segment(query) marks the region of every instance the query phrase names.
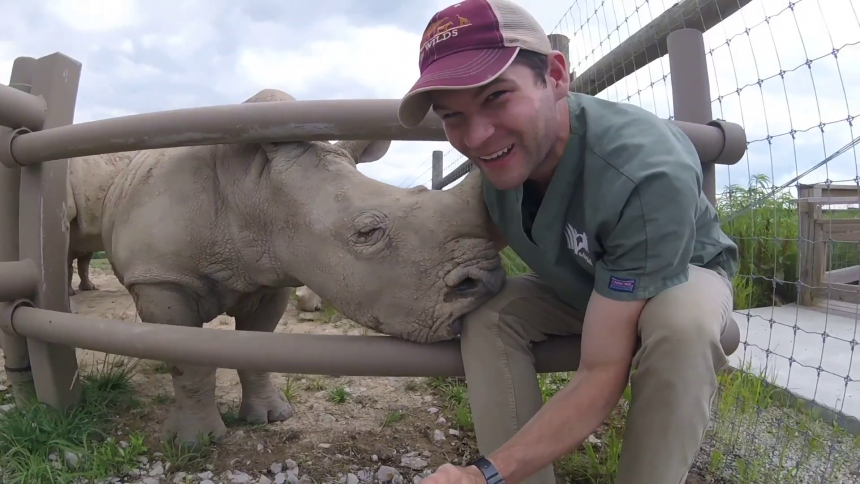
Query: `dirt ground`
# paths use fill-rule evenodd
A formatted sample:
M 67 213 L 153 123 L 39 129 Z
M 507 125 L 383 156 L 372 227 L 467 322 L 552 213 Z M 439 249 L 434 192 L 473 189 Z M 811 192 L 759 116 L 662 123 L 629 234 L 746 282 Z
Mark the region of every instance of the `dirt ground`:
M 241 396 L 241 388 L 235 369 L 218 369 L 216 397 L 228 428 L 228 434 L 197 467 L 185 469 L 190 483 L 208 477 L 216 482 L 277 482 L 287 476 L 291 483 L 305 475 L 315 483 L 341 482 L 355 484 L 359 481 L 389 481 L 376 473 L 392 471 L 380 466 L 390 466 L 398 471 L 389 482 L 410 484 L 417 476 L 425 475 L 445 462 L 460 463 L 476 455 L 475 434 L 456 428 L 454 415 L 423 379 L 378 377 L 374 378 L 334 377 L 273 374 L 272 379 L 278 387 L 291 389 L 294 416 L 287 421 L 252 427 L 235 420 Z M 156 451 L 162 447 L 158 439 L 160 427 L 172 402 L 173 391 L 170 377 L 164 365 L 156 361 L 143 360 L 137 363 L 134 385 L 144 405 L 132 414 L 120 417 L 123 428 L 146 431 L 148 447 Z M 130 296 L 108 268 L 94 260 L 90 277 L 99 290 L 80 293 L 71 298 L 73 312 L 109 319 L 133 320 L 137 316 Z M 277 328 L 276 332 L 339 334 L 366 334 L 367 330 L 336 315 L 329 323 L 327 312 L 299 313 L 291 303 Z M 82 371 L 105 364 L 106 354 L 78 349 L 78 361 Z M 205 326 L 229 331 L 235 326 L 231 317 L 222 316 Z M 331 403 L 328 392 L 339 387 L 346 389 L 350 394 L 344 403 Z M 185 482 L 182 475 L 165 475 L 155 482 Z M 298 473 L 285 474 L 292 463 L 297 463 Z M 399 412 L 400 421 L 387 421 L 393 412 Z M 284 467 L 280 478 L 272 468 Z M 108 365 L 119 357 L 110 354 Z M 77 288 L 78 278 L 75 273 L 73 286 Z M 230 477 L 229 472 L 244 473 Z M 412 466 L 402 464 L 403 457 Z

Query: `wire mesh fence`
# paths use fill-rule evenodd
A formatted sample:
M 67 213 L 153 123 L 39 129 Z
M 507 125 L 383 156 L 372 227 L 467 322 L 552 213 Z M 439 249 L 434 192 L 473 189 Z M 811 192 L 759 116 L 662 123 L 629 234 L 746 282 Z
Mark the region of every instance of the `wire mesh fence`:
M 568 36 L 571 68 L 577 78 L 576 90 L 610 100 L 634 104 L 667 120 L 676 117 L 665 32 L 689 27 L 704 31 L 712 117 L 738 123 L 746 129 L 748 151 L 737 165 L 715 167 L 716 205 L 726 231 L 740 247 L 740 270 L 734 279 L 735 318 L 741 328 L 741 345 L 730 359 L 732 369 L 720 375 L 720 387 L 712 406 L 711 422 L 687 482 L 764 483 L 860 483 L 860 354 L 856 354 L 860 329 L 860 175 L 856 146 L 860 141 L 854 122 L 860 110 L 860 0 L 576 0 L 549 32 Z M 622 438 L 613 429 L 598 442 L 585 443 L 587 451 L 568 458 L 573 477 L 588 482 L 612 482 L 619 450 L 608 440 Z M 465 161 L 453 151 L 446 154 L 445 174 Z

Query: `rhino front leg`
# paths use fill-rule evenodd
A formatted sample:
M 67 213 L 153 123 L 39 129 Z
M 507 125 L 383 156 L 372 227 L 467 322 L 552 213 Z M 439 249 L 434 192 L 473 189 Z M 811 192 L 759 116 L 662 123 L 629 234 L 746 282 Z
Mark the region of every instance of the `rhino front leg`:
M 99 289 L 90 279 L 89 274 L 89 269 L 92 258 L 94 254 L 91 252 L 90 252 L 77 256 L 77 266 L 78 274 L 80 278 L 80 282 L 78 287 L 80 291 L 91 291 Z
M 175 401 L 163 426 L 163 439 L 197 450 L 206 438 L 218 439 L 224 435 L 227 430 L 215 401 L 216 379 L 216 368 L 168 362 L 174 390 Z M 130 286 L 129 291 L 134 299 L 137 310 L 143 322 L 179 326 L 201 327 L 206 319 L 198 311 L 199 304 L 195 297 L 184 288 L 175 284 L 166 283 L 160 284 Z
M 261 424 L 285 420 L 293 416 L 293 409 L 284 396 L 271 382 L 270 373 L 252 370 L 237 370 L 242 388 L 242 400 L 239 412 L 239 418 L 253 424 Z M 235 309 L 227 313 L 235 318 L 237 331 L 273 332 L 287 308 L 291 289 L 282 289 L 275 291 L 249 296 Z

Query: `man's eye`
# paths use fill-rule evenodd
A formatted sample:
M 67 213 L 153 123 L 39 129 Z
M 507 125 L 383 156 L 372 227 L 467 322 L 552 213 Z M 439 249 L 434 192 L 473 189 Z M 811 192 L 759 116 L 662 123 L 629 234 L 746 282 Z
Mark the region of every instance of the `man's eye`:
M 491 93 L 487 98 L 488 101 L 494 101 L 498 99 L 500 97 L 508 92 L 509 91 L 500 90 L 502 91 L 498 91 Z

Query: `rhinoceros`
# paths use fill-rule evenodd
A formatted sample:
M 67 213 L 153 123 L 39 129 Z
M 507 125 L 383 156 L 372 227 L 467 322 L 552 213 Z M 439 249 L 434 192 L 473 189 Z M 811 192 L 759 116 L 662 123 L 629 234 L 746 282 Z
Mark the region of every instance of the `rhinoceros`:
M 101 235 L 101 225 L 102 205 L 110 185 L 122 169 L 126 167 L 137 151 L 122 152 L 70 158 L 68 163 L 66 219 L 69 225 L 68 271 L 69 295 L 74 295 L 77 291 L 72 287 L 73 263 L 76 259 L 80 282 L 78 288 L 81 292 L 99 289 L 89 279 L 89 265 L 94 253 L 105 249 Z
M 105 251 L 117 278 L 130 291 L 142 322 L 198 327 L 224 313 L 234 317 L 236 330 L 273 332 L 286 309 L 292 288 L 308 285 L 346 317 L 383 334 L 422 343 L 456 338 L 462 317 L 501 290 L 506 278 L 481 196 L 477 170 L 450 191 L 395 187 L 363 175 L 355 164 L 378 160 L 387 152 L 391 141 L 341 141 L 335 142 L 242 143 L 146 150 L 137 155 L 112 183 L 104 200 L 102 227 Z M 174 362 L 169 363 L 176 400 L 163 426 L 162 438 L 183 445 L 197 446 L 205 435 L 218 438 L 227 431 L 215 403 L 215 369 Z M 263 424 L 291 418 L 293 409 L 265 372 L 239 370 L 242 395 L 239 417 L 247 422 Z M 293 97 L 280 91 L 266 89 L 244 102 L 296 101 Z

